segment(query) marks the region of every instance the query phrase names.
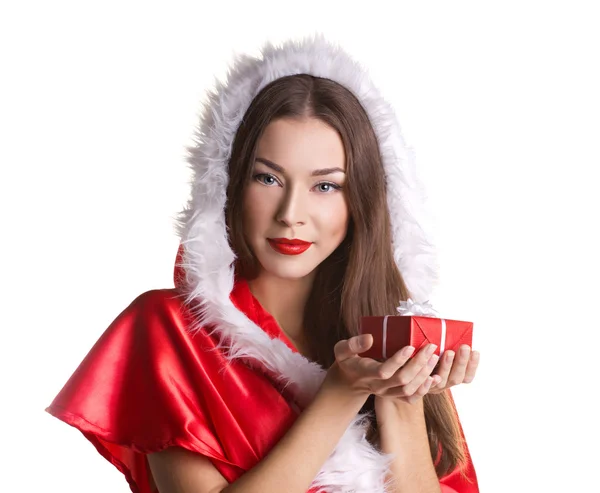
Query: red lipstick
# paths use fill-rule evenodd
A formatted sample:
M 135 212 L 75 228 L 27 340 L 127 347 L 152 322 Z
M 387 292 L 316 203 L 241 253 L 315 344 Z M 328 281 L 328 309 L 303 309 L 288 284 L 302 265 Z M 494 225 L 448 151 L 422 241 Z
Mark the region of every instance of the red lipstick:
M 271 247 L 272 248 L 279 253 L 286 255 L 298 255 L 306 251 L 310 247 L 312 243 L 297 239 L 277 238 L 268 238 L 268 241 Z

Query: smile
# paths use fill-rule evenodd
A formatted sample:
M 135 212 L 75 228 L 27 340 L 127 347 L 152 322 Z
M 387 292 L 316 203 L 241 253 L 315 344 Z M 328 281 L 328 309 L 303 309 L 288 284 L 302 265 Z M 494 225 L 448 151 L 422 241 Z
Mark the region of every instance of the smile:
M 268 238 L 269 245 L 277 252 L 286 255 L 298 255 L 304 252 L 310 247 L 312 243 L 296 239 L 291 240 L 284 238 Z

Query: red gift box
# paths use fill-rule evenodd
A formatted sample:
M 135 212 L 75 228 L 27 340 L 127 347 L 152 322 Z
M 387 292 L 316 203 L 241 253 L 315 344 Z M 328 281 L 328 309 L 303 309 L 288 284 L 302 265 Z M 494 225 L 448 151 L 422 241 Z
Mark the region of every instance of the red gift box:
M 447 350 L 457 351 L 462 344 L 472 346 L 473 322 L 450 320 L 424 316 L 414 316 L 402 315 L 400 316 L 369 316 L 361 318 L 360 334 L 372 334 L 374 341 L 370 349 L 359 355 L 382 361 L 390 357 L 405 346 L 412 346 L 416 348 L 413 356 L 417 354 L 420 349 L 431 343 L 438 345 L 435 354 L 440 356 Z

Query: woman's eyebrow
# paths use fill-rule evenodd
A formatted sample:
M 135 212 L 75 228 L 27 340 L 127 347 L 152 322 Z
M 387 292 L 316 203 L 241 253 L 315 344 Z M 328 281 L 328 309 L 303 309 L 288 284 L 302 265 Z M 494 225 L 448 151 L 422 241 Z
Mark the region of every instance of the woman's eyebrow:
M 268 167 L 281 174 L 285 174 L 285 169 L 279 165 L 265 158 L 257 157 L 254 161 L 260 162 L 264 164 Z M 345 173 L 345 171 L 337 166 L 332 168 L 327 168 L 315 170 L 311 172 L 311 176 L 321 176 L 326 175 L 337 172 Z
M 285 174 L 285 172 L 284 168 L 269 160 L 264 158 L 259 157 L 255 157 L 255 161 L 260 162 L 264 164 L 268 167 L 279 173 L 284 174 Z

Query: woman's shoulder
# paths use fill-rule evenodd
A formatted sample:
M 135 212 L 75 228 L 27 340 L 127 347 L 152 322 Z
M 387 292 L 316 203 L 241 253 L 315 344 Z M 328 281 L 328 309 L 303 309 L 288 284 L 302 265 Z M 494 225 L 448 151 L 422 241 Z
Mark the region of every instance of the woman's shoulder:
M 128 308 L 141 309 L 156 309 L 158 310 L 166 308 L 177 309 L 183 309 L 185 306 L 185 296 L 181 290 L 174 288 L 154 289 L 143 292 L 133 299 Z
M 146 351 L 155 356 L 167 354 L 191 343 L 197 345 L 206 346 L 209 341 L 208 335 L 199 323 L 190 306 L 186 303 L 185 296 L 181 290 L 174 288 L 170 289 L 154 289 L 143 292 L 134 298 L 114 319 L 99 339 L 98 344 L 121 349 L 131 347 Z
M 133 299 L 130 303 L 119 315 L 116 319 L 124 318 L 128 321 L 135 321 L 141 318 L 150 318 L 159 317 L 164 322 L 168 321 L 185 319 L 189 323 L 193 318 L 189 307 L 185 301 L 185 296 L 181 290 L 174 288 L 169 289 L 154 289 L 143 292 Z

